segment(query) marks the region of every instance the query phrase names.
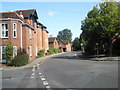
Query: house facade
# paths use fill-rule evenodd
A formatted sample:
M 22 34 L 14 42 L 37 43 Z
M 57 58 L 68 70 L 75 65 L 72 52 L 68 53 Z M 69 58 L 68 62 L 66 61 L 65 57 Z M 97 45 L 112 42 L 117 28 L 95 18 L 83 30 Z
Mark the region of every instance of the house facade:
M 71 50 L 71 44 L 64 40 L 58 40 L 59 49 L 63 52 L 70 52 Z
M 49 47 L 55 48 L 59 48 L 58 42 L 56 38 L 57 37 L 49 37 L 48 39 L 49 43 Z
M 38 50 L 39 52 L 42 48 L 43 49 L 47 51 L 49 49 L 48 42 L 48 34 L 47 27 L 42 24 L 39 22 L 38 21 L 38 17 L 37 13 L 35 9 L 32 9 L 28 10 L 22 10 L 11 12 L 4 12 L 0 13 L 0 60 L 3 61 L 5 60 L 4 55 L 5 57 L 5 49 L 7 44 L 12 44 L 13 46 L 13 56 L 14 58 L 17 54 L 17 51 L 20 49 L 25 49 L 26 52 L 29 56 L 30 61 L 31 61 L 37 56 Z

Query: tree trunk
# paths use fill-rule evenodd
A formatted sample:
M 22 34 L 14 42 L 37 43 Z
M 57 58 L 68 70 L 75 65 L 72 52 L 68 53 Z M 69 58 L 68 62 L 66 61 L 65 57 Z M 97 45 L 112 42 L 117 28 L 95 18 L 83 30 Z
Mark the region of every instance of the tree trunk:
M 111 58 L 112 54 L 112 49 L 113 45 L 111 35 L 111 33 L 109 33 L 109 39 L 110 37 L 109 46 L 109 55 Z
M 109 51 L 109 55 L 111 58 L 112 54 L 112 50 L 113 46 L 112 40 L 110 40 L 110 44 Z

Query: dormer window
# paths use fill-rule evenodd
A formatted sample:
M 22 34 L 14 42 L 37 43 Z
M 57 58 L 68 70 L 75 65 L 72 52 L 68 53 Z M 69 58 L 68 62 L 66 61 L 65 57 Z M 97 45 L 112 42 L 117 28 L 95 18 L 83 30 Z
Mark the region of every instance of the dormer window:
M 43 26 L 43 30 L 46 30 L 45 26 L 44 28 Z
M 38 28 L 42 28 L 42 25 L 38 24 L 37 27 Z

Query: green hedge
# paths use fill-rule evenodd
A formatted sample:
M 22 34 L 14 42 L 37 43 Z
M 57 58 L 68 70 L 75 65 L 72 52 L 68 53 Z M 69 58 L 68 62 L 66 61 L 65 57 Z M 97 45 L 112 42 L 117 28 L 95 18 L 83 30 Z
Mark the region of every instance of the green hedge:
M 51 49 L 47 50 L 47 55 L 49 55 L 59 53 L 61 52 L 61 50 L 57 48 L 49 48 Z
M 17 67 L 26 65 L 27 63 L 28 65 L 29 58 L 28 54 L 27 54 L 23 52 L 22 53 L 18 53 L 18 55 L 14 57 L 14 58 L 10 63 L 9 65 L 12 66 L 17 66 Z
M 45 50 L 40 50 L 37 54 L 36 58 L 38 58 L 44 56 L 45 52 Z

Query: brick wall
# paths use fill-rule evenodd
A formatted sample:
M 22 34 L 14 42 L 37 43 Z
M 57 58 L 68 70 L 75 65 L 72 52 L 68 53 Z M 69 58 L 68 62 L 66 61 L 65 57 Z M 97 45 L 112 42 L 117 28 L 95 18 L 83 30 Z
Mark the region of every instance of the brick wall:
M 48 42 L 48 33 L 44 30 L 42 30 L 42 46 L 45 51 L 45 52 L 49 49 Z
M 21 38 L 20 33 L 20 27 L 21 23 L 18 21 L 0 21 L 0 23 L 7 23 L 8 25 L 8 38 L 0 38 L 0 42 L 1 41 L 3 42 L 0 44 L 4 45 L 9 44 L 11 43 L 13 46 L 17 46 L 18 50 L 21 46 L 21 40 L 20 36 Z M 15 38 L 13 38 L 13 23 L 16 23 L 17 25 L 17 37 Z

